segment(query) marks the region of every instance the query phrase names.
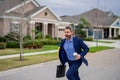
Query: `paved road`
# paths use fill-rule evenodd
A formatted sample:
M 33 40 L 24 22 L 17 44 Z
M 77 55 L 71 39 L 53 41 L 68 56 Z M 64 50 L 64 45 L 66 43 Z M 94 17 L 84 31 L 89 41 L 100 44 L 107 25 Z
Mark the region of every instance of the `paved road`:
M 120 80 L 120 61 L 119 63 L 120 59 L 120 49 L 113 49 L 109 50 L 98 52 L 95 54 L 89 54 L 85 57 L 89 60 L 89 65 L 87 68 L 84 64 L 80 67 L 79 72 L 80 70 L 81 79 L 84 80 Z M 10 70 L 6 71 L 0 72 L 0 80 L 66 80 L 65 76 L 64 78 L 59 78 L 59 79 L 55 77 L 56 69 L 56 65 L 60 62 L 57 60 L 53 61 L 52 61 L 44 63 L 34 65 L 30 66 L 28 66 L 20 68 Z

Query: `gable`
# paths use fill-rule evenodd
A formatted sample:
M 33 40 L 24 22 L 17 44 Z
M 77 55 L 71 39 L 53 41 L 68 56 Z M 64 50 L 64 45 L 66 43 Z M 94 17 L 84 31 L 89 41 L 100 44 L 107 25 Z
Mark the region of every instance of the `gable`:
M 61 20 L 58 16 L 53 13 L 48 7 L 44 7 L 44 8 L 35 13 L 30 17 L 35 18 L 43 20 L 50 20 L 57 21 Z
M 111 25 L 114 27 L 119 27 L 120 29 L 120 19 L 118 19 Z
M 16 6 L 22 3 L 22 0 L 0 0 L 0 14 L 2 14 L 3 15 L 6 11 L 11 9 Z
M 22 7 L 17 8 L 11 12 L 22 14 L 23 12 L 26 13 L 27 13 L 35 9 L 36 8 L 37 8 L 35 4 L 32 2 L 28 2 L 30 3 L 25 4 L 25 6 L 20 6 Z

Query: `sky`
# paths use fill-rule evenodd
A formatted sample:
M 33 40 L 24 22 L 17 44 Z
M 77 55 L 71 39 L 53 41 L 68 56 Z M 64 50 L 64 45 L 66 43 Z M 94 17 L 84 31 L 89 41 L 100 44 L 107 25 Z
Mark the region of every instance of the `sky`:
M 45 5 L 49 7 L 56 15 L 60 16 L 67 15 L 72 15 L 70 16 L 74 15 L 78 15 L 94 8 L 97 8 L 104 11 L 111 11 L 116 15 L 120 16 L 120 0 L 35 0 L 37 1 L 41 4 L 40 5 L 44 6 Z

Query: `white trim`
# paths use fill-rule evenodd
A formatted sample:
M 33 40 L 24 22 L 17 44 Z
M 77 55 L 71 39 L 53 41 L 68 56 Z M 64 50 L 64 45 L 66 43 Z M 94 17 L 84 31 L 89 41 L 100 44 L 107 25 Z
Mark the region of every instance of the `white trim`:
M 22 19 L 26 20 L 28 18 L 24 18 L 12 16 L 0 16 L 0 18 L 4 18 L 13 19 Z
M 29 21 L 30 24 L 35 24 L 35 21 L 31 21 L 33 20 Z
M 119 18 L 109 27 L 114 28 L 120 28 L 120 27 L 114 26 L 113 26 L 116 22 L 120 21 L 120 18 Z
M 66 28 L 62 26 L 58 26 L 58 29 L 64 29 Z
M 13 21 L 11 23 L 15 24 L 19 24 L 21 23 L 17 21 Z
M 51 12 L 52 13 L 53 13 L 56 18 L 61 21 L 60 17 L 59 17 L 47 6 L 46 6 L 43 8 L 31 15 L 31 18 L 38 14 L 44 10 L 48 8 Z
M 17 6 L 10 9 L 5 12 L 6 13 L 8 13 L 24 5 L 24 3 L 21 3 L 22 4 L 17 5 Z M 25 4 L 27 4 L 31 1 L 33 2 L 34 5 L 35 3 L 36 7 L 39 7 L 39 5 L 33 0 L 29 0 L 25 2 Z
M 47 21 L 54 22 L 58 22 L 60 21 L 49 19 L 45 19 L 35 18 L 32 20 L 39 21 Z
M 110 16 L 111 16 L 112 13 L 113 15 L 113 12 L 111 12 L 107 15 Z
M 43 10 L 47 8 L 48 7 L 45 7 L 41 9 L 30 16 L 31 18 L 43 11 Z
M 35 7 L 39 7 L 39 6 L 34 0 L 30 0 L 37 6 Z
M 58 23 L 62 24 L 71 24 L 71 22 L 65 22 L 64 23 L 63 21 Z

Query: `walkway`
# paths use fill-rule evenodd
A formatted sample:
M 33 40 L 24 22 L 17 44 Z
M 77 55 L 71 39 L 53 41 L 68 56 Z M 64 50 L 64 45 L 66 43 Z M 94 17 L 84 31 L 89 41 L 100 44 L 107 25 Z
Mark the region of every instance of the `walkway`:
M 22 55 L 25 56 L 34 55 L 41 54 L 50 53 L 54 53 L 58 51 L 59 50 L 49 50 L 47 51 L 36 52 L 26 53 Z M 15 57 L 19 57 L 21 55 L 19 54 L 13 54 L 15 55 L 10 55 L 0 56 L 0 59 L 10 58 Z

